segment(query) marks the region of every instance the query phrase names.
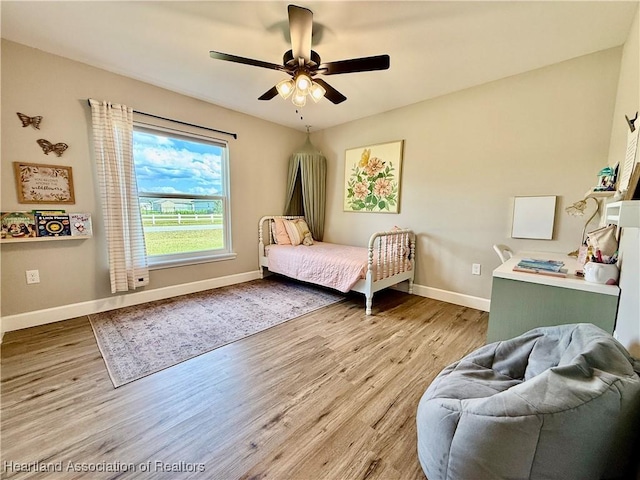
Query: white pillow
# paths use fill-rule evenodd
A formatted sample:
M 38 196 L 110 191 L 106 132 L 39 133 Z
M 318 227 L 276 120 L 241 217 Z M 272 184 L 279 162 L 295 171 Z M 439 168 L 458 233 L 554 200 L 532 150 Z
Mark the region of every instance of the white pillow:
M 295 246 L 302 244 L 307 245 L 313 245 L 313 240 L 308 226 L 304 219 L 295 219 L 293 220 L 284 220 L 284 224 L 291 244 Z

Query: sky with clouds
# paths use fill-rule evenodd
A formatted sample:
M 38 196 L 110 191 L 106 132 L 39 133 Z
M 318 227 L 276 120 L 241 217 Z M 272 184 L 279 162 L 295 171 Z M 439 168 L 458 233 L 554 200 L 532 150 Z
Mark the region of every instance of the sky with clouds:
M 168 193 L 180 193 L 200 195 L 215 195 L 223 193 L 222 174 L 222 162 L 223 148 L 218 146 L 145 132 L 134 131 L 134 146 L 133 151 L 139 192 Z

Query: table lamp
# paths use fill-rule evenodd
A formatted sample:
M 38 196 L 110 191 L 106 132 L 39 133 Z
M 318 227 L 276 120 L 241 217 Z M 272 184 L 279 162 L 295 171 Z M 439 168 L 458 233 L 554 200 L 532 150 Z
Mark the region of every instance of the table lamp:
M 596 208 L 592 215 L 588 218 L 583 227 L 580 245 L 584 244 L 585 241 L 586 229 L 588 225 L 591 221 L 599 212 L 600 208 L 600 204 L 598 200 L 590 196 L 588 196 L 583 199 L 574 203 L 564 209 L 566 213 L 572 216 L 584 216 L 587 208 L 589 199 L 593 200 L 596 204 Z M 579 249 L 577 249 L 568 254 L 570 256 L 578 256 Z

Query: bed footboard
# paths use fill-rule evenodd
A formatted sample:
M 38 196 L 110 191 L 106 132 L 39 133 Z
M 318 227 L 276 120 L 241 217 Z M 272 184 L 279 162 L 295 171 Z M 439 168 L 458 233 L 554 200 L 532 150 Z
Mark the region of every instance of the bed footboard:
M 371 315 L 373 293 L 404 281 L 408 281 L 408 292 L 412 294 L 415 269 L 415 233 L 409 229 L 393 229 L 395 230 L 375 233 L 370 237 L 368 248 L 368 259 L 366 279 L 361 291 L 366 295 L 366 314 Z

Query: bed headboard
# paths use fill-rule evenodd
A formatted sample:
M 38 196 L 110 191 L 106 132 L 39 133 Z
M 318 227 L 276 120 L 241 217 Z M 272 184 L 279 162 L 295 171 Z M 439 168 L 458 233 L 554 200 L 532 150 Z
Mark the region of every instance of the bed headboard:
M 296 216 L 276 215 L 274 216 L 264 216 L 260 219 L 259 224 L 259 253 L 260 257 L 264 257 L 264 249 L 265 245 L 274 244 L 272 225 L 275 218 L 289 219 L 295 219 L 300 218 L 304 219 L 304 216 Z

